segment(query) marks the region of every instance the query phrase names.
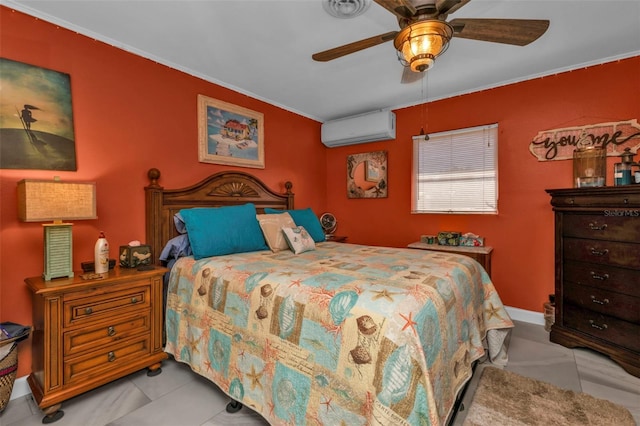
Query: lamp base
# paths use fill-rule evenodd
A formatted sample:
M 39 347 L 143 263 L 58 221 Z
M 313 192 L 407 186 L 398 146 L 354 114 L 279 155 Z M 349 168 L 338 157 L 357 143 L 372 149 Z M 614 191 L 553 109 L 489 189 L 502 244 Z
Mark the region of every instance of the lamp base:
M 72 235 L 72 223 L 53 223 L 53 224 L 43 224 L 44 236 L 44 269 L 43 276 L 44 280 L 49 281 L 54 278 L 67 277 L 73 277 L 72 252 L 73 252 Z

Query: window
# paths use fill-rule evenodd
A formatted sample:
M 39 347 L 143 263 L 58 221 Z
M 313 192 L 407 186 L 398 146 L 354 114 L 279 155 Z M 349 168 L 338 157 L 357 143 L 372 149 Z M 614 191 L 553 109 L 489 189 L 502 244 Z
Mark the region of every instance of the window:
M 413 164 L 413 188 L 412 213 L 497 213 L 497 142 L 498 124 L 489 125 L 432 134 L 426 142 L 423 137 L 414 137 Z

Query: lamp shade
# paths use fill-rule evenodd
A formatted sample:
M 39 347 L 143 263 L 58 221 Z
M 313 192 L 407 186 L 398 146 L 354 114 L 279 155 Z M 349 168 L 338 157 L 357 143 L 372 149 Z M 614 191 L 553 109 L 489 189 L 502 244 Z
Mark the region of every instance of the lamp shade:
M 96 219 L 96 187 L 95 183 L 64 182 L 56 180 L 25 180 L 18 182 L 18 212 L 19 220 L 26 222 L 37 222 L 71 220 Z

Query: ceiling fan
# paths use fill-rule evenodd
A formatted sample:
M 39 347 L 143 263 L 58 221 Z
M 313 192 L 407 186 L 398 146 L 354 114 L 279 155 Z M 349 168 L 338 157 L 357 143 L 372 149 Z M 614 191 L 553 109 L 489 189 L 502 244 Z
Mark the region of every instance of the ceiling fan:
M 398 53 L 398 58 L 405 67 L 402 83 L 409 83 L 422 77 L 422 73 L 432 67 L 436 58 L 446 50 L 452 37 L 463 38 L 522 46 L 529 44 L 544 34 L 549 25 L 549 20 L 459 18 L 447 21 L 448 16 L 469 2 L 471 0 L 420 0 L 411 2 L 410 0 L 373 0 L 378 4 L 397 16 L 400 29 L 313 54 L 312 58 L 317 61 L 329 61 L 392 40 Z

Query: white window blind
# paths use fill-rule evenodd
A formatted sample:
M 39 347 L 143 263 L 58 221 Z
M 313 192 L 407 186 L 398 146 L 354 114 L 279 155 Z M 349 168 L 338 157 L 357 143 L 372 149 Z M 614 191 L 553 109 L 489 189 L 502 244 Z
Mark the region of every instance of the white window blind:
M 497 213 L 498 190 L 497 185 L 497 144 L 498 124 L 489 125 L 438 133 L 429 135 L 429 140 L 425 141 L 423 137 L 419 136 L 413 138 L 413 192 L 412 213 Z

